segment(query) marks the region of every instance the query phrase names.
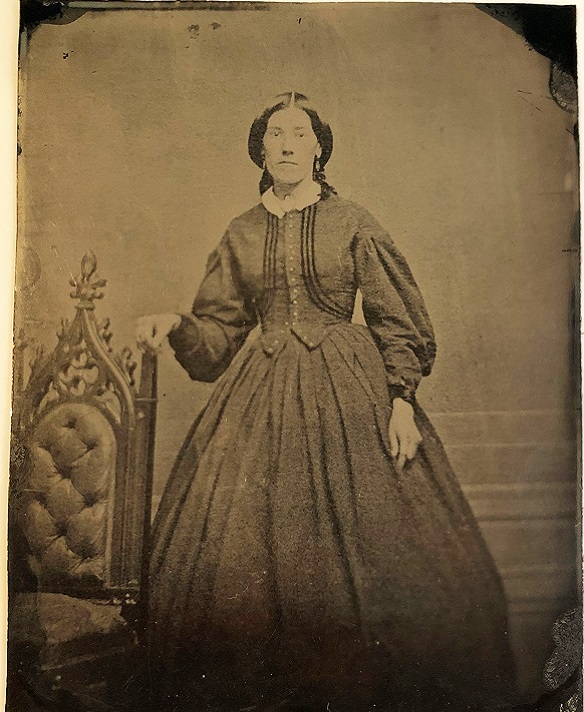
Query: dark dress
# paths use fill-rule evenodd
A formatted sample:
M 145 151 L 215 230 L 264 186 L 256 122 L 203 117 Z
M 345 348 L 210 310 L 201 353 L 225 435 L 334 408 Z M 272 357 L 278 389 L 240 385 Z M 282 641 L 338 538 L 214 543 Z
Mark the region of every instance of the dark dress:
M 513 663 L 508 643 L 505 601 L 500 579 L 436 433 L 414 397 L 421 376 L 429 374 L 436 354 L 432 328 L 421 296 L 407 264 L 383 228 L 364 209 L 335 195 L 279 220 L 260 204 L 233 221 L 212 256 L 191 313 L 169 337 L 177 358 L 194 380 L 218 381 L 209 402 L 193 426 L 175 464 L 155 521 L 150 586 L 150 649 L 172 709 L 208 709 L 209 699 L 232 697 L 238 709 L 278 695 L 331 710 L 493 710 L 513 692 Z M 423 440 L 414 460 L 399 472 L 389 450 L 388 426 L 395 396 L 411 401 Z M 351 323 L 357 287 L 361 290 L 367 327 Z M 258 322 L 262 332 L 245 339 Z

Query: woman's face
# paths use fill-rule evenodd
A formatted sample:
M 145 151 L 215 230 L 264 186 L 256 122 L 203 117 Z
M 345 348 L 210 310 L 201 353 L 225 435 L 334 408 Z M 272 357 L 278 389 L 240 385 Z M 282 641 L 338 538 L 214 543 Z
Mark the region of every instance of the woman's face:
M 310 118 L 306 112 L 297 107 L 290 107 L 275 112 L 269 119 L 263 142 L 266 168 L 272 177 L 275 185 L 289 186 L 298 184 L 308 176 L 312 174 L 315 157 L 319 157 L 322 152 L 311 124 Z

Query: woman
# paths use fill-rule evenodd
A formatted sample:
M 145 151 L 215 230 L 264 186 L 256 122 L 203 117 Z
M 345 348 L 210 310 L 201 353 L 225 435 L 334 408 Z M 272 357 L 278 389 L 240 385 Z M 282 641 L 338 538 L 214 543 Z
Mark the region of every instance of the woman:
M 165 491 L 154 528 L 150 589 L 150 649 L 174 709 L 208 709 L 205 705 L 231 698 L 241 708 L 258 709 L 259 700 L 287 699 L 291 709 L 386 710 L 499 709 L 511 692 L 513 663 L 506 639 L 505 602 L 500 580 L 435 431 L 415 399 L 416 385 L 431 370 L 435 354 L 434 336 L 424 303 L 406 262 L 385 231 L 366 210 L 338 196 L 322 172 L 332 152 L 332 132 L 302 94 L 283 94 L 251 125 L 248 154 L 261 169 L 261 203 L 234 220 L 211 257 L 190 315 L 154 315 L 138 321 L 137 338 L 143 348 L 157 349 L 167 336 L 178 360 L 194 380 L 219 382 L 182 448 Z M 366 327 L 351 324 L 357 288 L 362 294 Z M 257 323 L 262 326 L 258 337 L 245 340 Z

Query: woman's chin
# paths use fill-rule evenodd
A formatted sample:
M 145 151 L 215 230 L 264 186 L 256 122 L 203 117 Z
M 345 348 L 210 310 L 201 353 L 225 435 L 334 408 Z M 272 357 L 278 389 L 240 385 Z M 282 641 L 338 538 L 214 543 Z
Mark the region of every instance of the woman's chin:
M 279 171 L 272 176 L 275 185 L 283 187 L 294 187 L 302 182 L 307 176 L 301 174 L 296 170 L 290 170 L 284 169 Z

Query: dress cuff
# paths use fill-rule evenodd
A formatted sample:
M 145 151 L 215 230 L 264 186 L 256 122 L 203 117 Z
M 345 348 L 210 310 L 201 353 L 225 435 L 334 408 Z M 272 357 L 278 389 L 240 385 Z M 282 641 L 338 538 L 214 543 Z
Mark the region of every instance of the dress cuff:
M 400 383 L 396 383 L 393 379 L 388 379 L 388 389 L 391 402 L 396 398 L 400 398 L 405 401 L 413 405 L 415 401 L 416 387 L 414 384 L 409 383 L 404 379 L 402 378 Z
M 193 315 L 180 314 L 181 321 L 168 335 L 168 341 L 172 349 L 176 352 L 180 352 L 191 351 L 195 349 L 200 340 L 198 328 Z

